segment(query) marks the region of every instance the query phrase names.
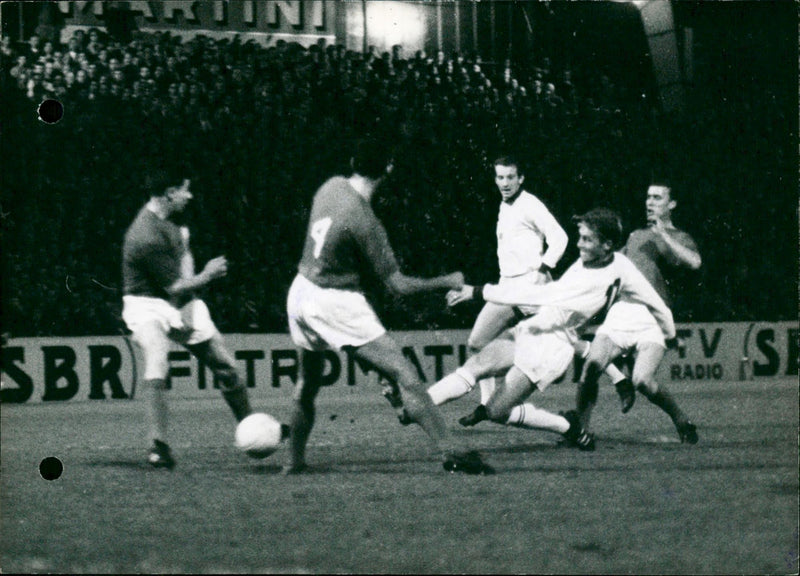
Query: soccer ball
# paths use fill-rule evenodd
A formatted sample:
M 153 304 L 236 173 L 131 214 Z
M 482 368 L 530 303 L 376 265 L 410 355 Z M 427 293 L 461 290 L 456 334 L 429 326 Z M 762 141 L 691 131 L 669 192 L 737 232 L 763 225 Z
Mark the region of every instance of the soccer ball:
M 264 413 L 253 413 L 242 420 L 237 426 L 235 433 L 235 444 L 237 448 L 243 451 L 252 458 L 265 458 L 273 453 L 279 448 L 282 437 L 281 424 L 276 418 Z

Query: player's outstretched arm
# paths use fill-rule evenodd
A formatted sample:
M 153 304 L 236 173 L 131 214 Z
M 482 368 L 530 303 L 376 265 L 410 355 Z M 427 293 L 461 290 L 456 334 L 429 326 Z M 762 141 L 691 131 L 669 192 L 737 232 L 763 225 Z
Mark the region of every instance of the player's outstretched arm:
M 446 275 L 429 278 L 423 278 L 407 276 L 399 271 L 395 271 L 386 280 L 386 286 L 393 293 L 399 295 L 408 295 L 422 292 L 426 292 L 449 289 L 459 290 L 464 284 L 464 275 L 460 272 L 456 272 Z
M 225 256 L 220 256 L 211 259 L 200 273 L 186 278 L 181 278 L 165 289 L 171 298 L 182 296 L 186 294 L 204 287 L 215 279 L 223 277 L 227 274 L 228 265 Z

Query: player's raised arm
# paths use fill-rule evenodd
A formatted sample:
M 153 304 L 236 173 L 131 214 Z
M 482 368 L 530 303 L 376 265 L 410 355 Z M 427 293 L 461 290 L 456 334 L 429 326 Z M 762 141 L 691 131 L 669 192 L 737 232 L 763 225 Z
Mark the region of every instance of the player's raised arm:
M 695 271 L 700 268 L 702 264 L 702 259 L 695 243 L 689 235 L 679 231 L 669 231 L 661 220 L 656 220 L 651 229 L 663 240 L 664 246 L 675 265 L 685 267 Z

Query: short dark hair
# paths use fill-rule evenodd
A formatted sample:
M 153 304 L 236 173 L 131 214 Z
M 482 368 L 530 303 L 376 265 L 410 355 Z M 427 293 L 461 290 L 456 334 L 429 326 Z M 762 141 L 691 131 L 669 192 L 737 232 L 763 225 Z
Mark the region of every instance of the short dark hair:
M 623 228 L 621 219 L 617 213 L 607 208 L 599 207 L 591 210 L 581 215 L 577 215 L 573 216 L 573 221 L 578 224 L 582 223 L 591 229 L 599 236 L 602 241 L 607 241 L 611 243 L 613 249 L 617 249 L 622 245 L 623 235 Z
M 650 186 L 657 186 L 667 188 L 669 191 L 669 200 L 675 200 L 679 195 L 674 186 L 671 180 L 664 178 L 655 178 L 651 180 Z
M 506 166 L 513 166 L 517 168 L 517 174 L 521 176 L 525 173 L 522 166 L 516 157 L 509 155 L 504 155 L 496 158 L 493 164 L 495 167 L 499 165 Z
M 386 174 L 387 168 L 392 161 L 392 154 L 391 147 L 375 138 L 368 137 L 360 140 L 356 145 L 351 160 L 351 167 L 354 172 L 373 179 L 378 179 Z
M 164 196 L 169 188 L 178 185 L 183 180 L 175 176 L 172 172 L 163 167 L 152 167 L 146 170 L 144 178 L 144 182 L 147 192 L 151 197 Z

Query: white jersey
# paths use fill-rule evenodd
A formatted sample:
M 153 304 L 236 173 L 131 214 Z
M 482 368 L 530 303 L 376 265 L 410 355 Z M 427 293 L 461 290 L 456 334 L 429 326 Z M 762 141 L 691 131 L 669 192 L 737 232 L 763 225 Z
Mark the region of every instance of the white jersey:
M 541 285 L 485 285 L 483 295 L 485 300 L 503 305 L 553 307 L 563 311 L 563 328 L 579 328 L 599 313 L 607 311 L 616 300 L 623 297 L 626 301 L 643 304 L 652 314 L 667 339 L 675 337 L 675 329 L 672 313 L 652 286 L 630 260 L 619 252 L 615 252 L 610 263 L 602 268 L 587 268 L 579 258 L 557 281 Z
M 533 195 L 522 190 L 512 203 L 501 202 L 496 230 L 498 245 L 497 255 L 501 277 L 513 277 L 537 271 L 543 262 L 551 268 L 555 266 L 567 247 L 569 237 L 543 203 Z M 545 242 L 548 248 L 545 252 Z

